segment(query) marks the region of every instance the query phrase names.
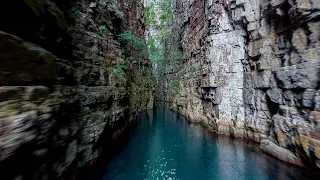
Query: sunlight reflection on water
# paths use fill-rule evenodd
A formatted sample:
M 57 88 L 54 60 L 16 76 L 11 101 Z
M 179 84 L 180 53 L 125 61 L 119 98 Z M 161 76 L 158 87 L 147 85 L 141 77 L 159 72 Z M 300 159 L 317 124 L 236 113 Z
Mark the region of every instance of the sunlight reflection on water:
M 164 180 L 189 179 L 237 180 L 254 179 L 264 180 L 271 179 L 275 180 L 296 179 L 309 179 L 308 174 L 303 170 L 283 163 L 259 151 L 258 145 L 238 139 L 233 139 L 226 136 L 218 136 L 206 130 L 201 126 L 196 124 L 189 124 L 177 114 L 172 112 L 165 108 L 157 108 L 153 113 L 149 113 L 132 132 L 129 140 L 126 145 L 111 161 L 106 168 L 105 174 L 103 179 L 119 180 L 124 179 L 136 180 L 145 179 L 166 179 Z

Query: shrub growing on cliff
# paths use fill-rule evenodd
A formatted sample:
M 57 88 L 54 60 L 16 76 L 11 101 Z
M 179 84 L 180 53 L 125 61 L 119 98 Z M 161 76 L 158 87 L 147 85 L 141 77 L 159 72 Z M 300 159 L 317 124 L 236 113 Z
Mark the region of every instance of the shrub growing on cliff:
M 148 88 L 151 88 L 153 86 L 153 82 L 150 77 L 151 76 L 144 76 L 143 79 L 146 83 Z
M 146 7 L 144 10 L 144 14 L 146 18 L 146 25 L 151 26 L 149 25 L 153 25 L 157 23 L 156 16 L 156 14 L 153 8 L 149 7 Z
M 80 8 L 76 7 L 72 7 L 71 11 L 71 15 L 73 18 L 77 18 L 81 16 L 81 12 Z
M 124 15 L 125 14 L 121 11 L 117 11 L 116 14 L 118 17 L 122 18 Z
M 140 39 L 135 36 L 132 32 L 133 31 L 126 31 L 126 32 L 119 34 L 118 37 L 119 41 L 126 43 L 129 54 L 130 52 L 130 57 L 127 59 L 130 59 L 132 61 L 137 61 L 139 65 L 139 68 L 143 67 L 142 62 L 145 58 L 145 54 L 146 56 L 148 53 L 145 43 Z
M 109 31 L 108 30 L 105 25 L 103 25 L 99 27 L 99 30 L 96 34 L 100 36 L 104 35 L 102 34 Z
M 127 69 L 129 67 L 125 65 L 121 65 L 119 64 L 114 68 L 113 73 L 118 80 L 123 80 L 124 79 L 123 75 L 124 73 L 123 74 L 123 69 Z
M 128 30 L 130 31 L 127 31 L 118 35 L 117 35 L 119 40 L 122 41 L 126 41 L 130 43 L 132 43 L 130 44 L 136 47 L 135 49 L 142 50 L 145 48 L 145 43 L 134 35 L 132 32 L 133 31 Z
M 172 87 L 176 87 L 180 84 L 180 80 L 174 80 L 170 82 L 170 86 Z

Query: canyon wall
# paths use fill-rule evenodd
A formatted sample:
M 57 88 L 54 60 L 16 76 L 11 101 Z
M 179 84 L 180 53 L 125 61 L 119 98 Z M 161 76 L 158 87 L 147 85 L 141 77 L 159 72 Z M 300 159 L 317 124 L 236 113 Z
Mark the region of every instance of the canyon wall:
M 167 51 L 182 51 L 185 58 L 183 62 L 167 61 L 164 85 L 160 87 L 165 94 L 164 100 L 172 102 L 172 108 L 187 117 L 189 121 L 203 123 L 207 128 L 220 134 L 224 134 L 246 138 L 259 142 L 261 149 L 273 155 L 282 160 L 298 165 L 308 164 L 314 167 L 320 167 L 320 53 L 320 0 L 178 0 L 174 0 L 174 20 L 167 43 Z M 178 80 L 177 86 L 171 83 Z M 183 66 L 174 66 L 178 63 Z M 159 99 L 163 99 L 160 95 Z
M 144 42 L 145 25 L 143 11 L 143 4 L 135 0 L 103 1 L 96 0 L 92 1 L 86 0 L 79 1 L 71 0 L 26 0 L 24 1 L 11 1 L 1 2 L 0 9 L 1 18 L 0 31 L 0 139 L 0 165 L 1 179 L 65 179 L 74 178 L 78 168 L 92 164 L 103 151 L 108 152 L 107 144 L 110 139 L 115 139 L 122 130 L 136 119 L 139 113 L 145 109 L 153 107 L 153 98 L 152 87 L 145 79 L 151 77 L 150 66 L 147 56 L 143 56 L 132 53 L 127 41 L 120 41 L 119 34 L 131 31 L 134 36 Z M 143 67 L 144 72 L 140 71 L 138 67 Z

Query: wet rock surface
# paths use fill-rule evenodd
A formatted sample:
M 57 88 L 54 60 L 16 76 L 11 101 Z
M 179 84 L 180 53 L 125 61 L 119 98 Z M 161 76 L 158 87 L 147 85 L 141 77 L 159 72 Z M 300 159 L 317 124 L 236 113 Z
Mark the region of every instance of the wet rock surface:
M 226 136 L 217 135 L 207 130 L 202 126 L 198 124 L 191 124 L 178 114 L 169 110 L 168 106 L 162 107 L 159 102 L 157 107 L 155 107 L 153 111 L 149 111 L 143 116 L 144 120 L 140 121 L 134 128 L 126 132 L 126 135 L 120 140 L 121 144 L 116 151 L 117 155 L 112 157 L 107 165 L 103 165 L 101 177 L 95 177 L 94 175 L 98 174 L 97 169 L 85 178 L 89 180 L 112 179 L 116 178 L 125 179 L 172 179 L 213 179 L 217 180 L 234 179 L 271 179 L 275 180 L 292 179 L 302 180 L 307 179 L 318 179 L 318 171 L 311 172 L 305 169 L 282 162 L 267 154 L 263 154 L 256 143 Z M 288 149 L 280 148 L 276 145 L 272 146 L 271 150 L 276 150 L 281 149 L 282 157 L 297 159 Z M 142 141 L 147 143 L 140 143 Z
M 157 98 L 172 102 L 172 108 L 187 117 L 190 121 L 203 123 L 209 129 L 218 133 L 247 138 L 259 142 L 263 139 L 265 149 L 278 158 L 287 152 L 291 157 L 279 159 L 293 163 L 298 159 L 309 165 L 319 168 L 319 129 L 315 119 L 319 110 L 318 106 L 319 102 L 318 93 L 320 85 L 319 14 L 319 0 L 303 1 L 227 0 L 206 1 L 200 0 L 193 1 L 175 0 L 174 20 L 168 40 L 168 47 L 173 50 L 180 49 L 185 57 L 183 65 L 176 68 L 168 62 L 167 72 L 165 73 L 166 79 L 161 87 L 167 96 Z M 170 82 L 178 78 L 180 84 L 174 87 L 170 86 Z
M 0 3 L 0 86 L 0 169 L 3 179 L 63 179 L 76 178 L 78 168 L 92 165 L 102 152 L 109 149 L 104 146 L 111 138 L 115 139 L 124 129 L 134 121 L 140 112 L 153 106 L 153 85 L 150 86 L 151 66 L 147 57 L 130 48 L 130 43 L 119 40 L 119 34 L 130 31 L 144 43 L 145 29 L 145 20 L 143 16 L 143 3 L 134 0 L 116 1 L 85 0 L 81 1 L 25 0 L 26 1 Z M 183 60 L 177 64 L 168 60 L 166 63 L 165 76 L 156 89 L 155 98 L 159 100 L 170 101 L 174 110 L 186 116 L 188 120 L 202 124 L 210 130 L 217 133 L 250 139 L 261 143 L 261 149 L 281 160 L 298 165 L 307 165 L 316 169 L 320 167 L 320 32 L 319 28 L 320 4 L 318 0 L 279 0 L 275 1 L 259 0 L 175 0 L 173 25 L 166 41 L 165 53 L 182 52 L 184 56 Z
M 2 17 L 8 17 L 15 9 L 21 11 L 12 20 L 6 19 L 0 26 L 0 58 L 1 62 L 0 73 L 0 163 L 1 179 L 67 179 L 76 177 L 78 168 L 91 165 L 104 150 L 108 140 L 117 137 L 113 134 L 133 123 L 140 112 L 153 106 L 153 95 L 152 88 L 143 79 L 151 74 L 146 70 L 145 74 L 140 73 L 136 63 L 123 60 L 129 57 L 128 49 L 118 39 L 117 35 L 129 30 L 144 41 L 144 26 L 143 7 L 142 3 L 130 0 L 121 2 L 111 1 L 106 4 L 99 1 L 61 1 L 39 0 L 32 1 L 26 0 L 16 4 L 12 3 L 0 6 Z M 119 65 L 121 59 L 124 61 L 120 64 L 129 68 L 121 70 L 121 78 L 117 77 L 115 70 Z M 150 65 L 147 57 L 139 57 L 143 63 L 139 65 L 146 67 Z
M 303 164 L 300 158 L 299 158 L 295 155 L 289 150 L 278 146 L 274 143 L 268 140 L 264 139 L 263 141 L 262 139 L 260 146 L 261 150 L 274 156 L 283 161 L 291 163 L 298 166 L 303 166 Z

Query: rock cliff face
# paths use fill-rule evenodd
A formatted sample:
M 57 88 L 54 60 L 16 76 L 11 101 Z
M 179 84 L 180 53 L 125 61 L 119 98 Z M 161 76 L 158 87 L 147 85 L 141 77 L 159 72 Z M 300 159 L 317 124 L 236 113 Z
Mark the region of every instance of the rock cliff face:
M 180 0 L 175 0 L 174 22 L 167 43 L 167 50 L 181 50 L 185 57 L 184 65 L 176 68 L 173 62 L 167 61 L 166 80 L 162 87 L 166 95 L 165 100 L 172 102 L 172 108 L 184 115 L 191 121 L 202 123 L 211 130 L 218 133 L 247 138 L 261 143 L 261 149 L 285 161 L 299 165 L 308 164 L 320 168 L 320 111 L 319 107 L 320 99 L 320 28 L 320 1 L 315 0 Z M 176 87 L 168 85 L 175 79 L 181 79 Z
M 1 178 L 8 179 L 14 178 L 31 179 L 56 179 L 73 177 L 78 167 L 89 165 L 108 147 L 103 146 L 110 139 L 115 138 L 124 128 L 135 120 L 140 111 L 153 107 L 153 100 L 152 87 L 144 80 L 151 77 L 148 58 L 132 53 L 126 41 L 120 39 L 119 35 L 130 31 L 137 38 L 144 42 L 144 28 L 143 5 L 139 1 L 131 0 L 112 1 L 86 0 L 79 1 L 51 0 L 26 0 L 24 1 L 9 1 L 0 3 L 1 24 L 0 29 L 0 137 L 0 166 Z M 139 67 L 146 69 L 143 73 L 139 71 Z

